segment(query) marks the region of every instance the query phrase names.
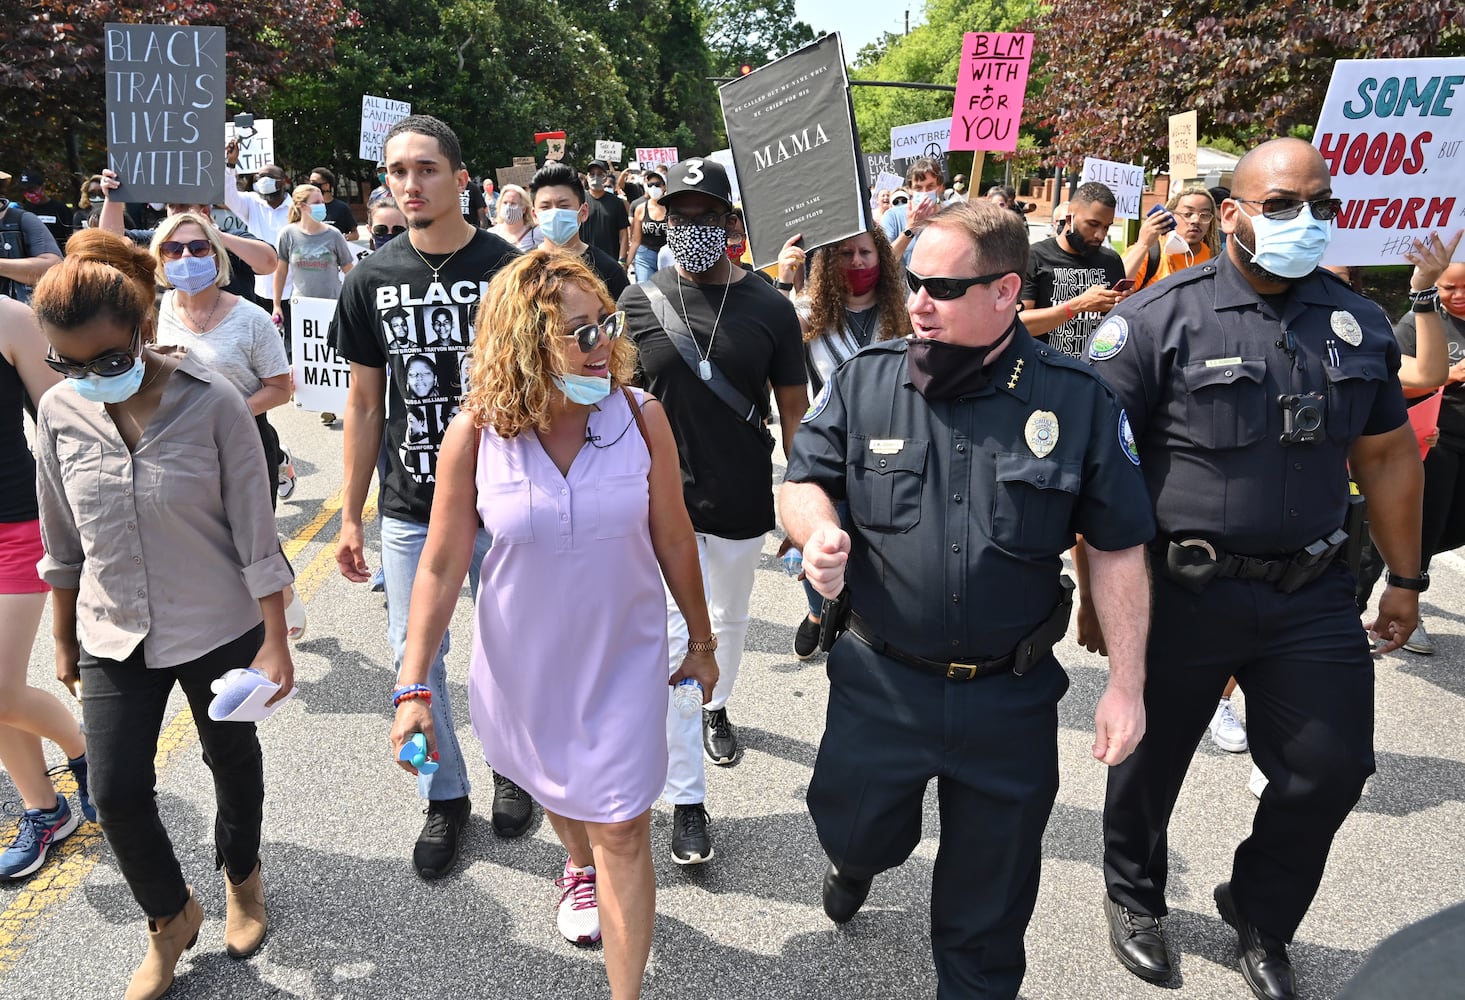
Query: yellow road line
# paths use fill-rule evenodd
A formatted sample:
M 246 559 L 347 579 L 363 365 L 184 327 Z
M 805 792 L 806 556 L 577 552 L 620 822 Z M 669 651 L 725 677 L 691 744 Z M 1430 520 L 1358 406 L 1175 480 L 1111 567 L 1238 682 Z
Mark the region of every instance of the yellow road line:
M 0 978 L 6 975 L 18 962 L 44 926 L 50 909 L 63 903 L 100 861 L 103 837 L 98 824 L 83 822 L 79 829 L 51 851 L 46 864 L 18 890 L 14 899 L 0 914 Z M 159 775 L 177 754 L 192 745 L 197 737 L 190 708 L 185 704 L 160 733 L 154 767 Z M 344 499 L 340 490 L 324 501 L 315 516 L 283 545 L 284 554 L 293 561 L 337 517 Z M 335 569 L 335 550 L 328 540 L 303 571 L 298 572 L 295 585 L 302 601 L 310 601 Z M 54 781 L 59 793 L 74 797 L 77 787 L 69 772 Z M 362 523 L 368 523 L 376 515 L 376 498 L 374 492 L 363 509 Z M 16 827 L 11 825 L 1 836 L 4 843 L 14 838 Z

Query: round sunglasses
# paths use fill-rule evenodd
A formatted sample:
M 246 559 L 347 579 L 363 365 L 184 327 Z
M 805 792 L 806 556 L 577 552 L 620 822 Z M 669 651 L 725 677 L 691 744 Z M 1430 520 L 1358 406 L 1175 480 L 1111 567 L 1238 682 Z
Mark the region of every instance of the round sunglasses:
M 593 351 L 600 343 L 602 336 L 608 341 L 613 342 L 621 336 L 625 329 L 625 311 L 615 311 L 597 322 L 583 325 L 564 335 L 574 339 L 580 351 L 587 354 Z

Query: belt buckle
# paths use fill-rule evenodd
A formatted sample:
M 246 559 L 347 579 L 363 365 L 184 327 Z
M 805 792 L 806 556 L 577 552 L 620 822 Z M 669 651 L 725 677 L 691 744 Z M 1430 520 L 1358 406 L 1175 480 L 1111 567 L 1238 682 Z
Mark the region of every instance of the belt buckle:
M 962 681 L 969 681 L 977 678 L 977 667 L 972 664 L 954 663 L 949 663 L 946 674 L 947 680 Z

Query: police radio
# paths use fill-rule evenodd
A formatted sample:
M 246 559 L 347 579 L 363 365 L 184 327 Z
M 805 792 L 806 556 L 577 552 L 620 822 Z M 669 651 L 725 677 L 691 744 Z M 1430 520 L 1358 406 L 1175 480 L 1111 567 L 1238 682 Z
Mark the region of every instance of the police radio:
M 1283 412 L 1283 431 L 1279 439 L 1283 446 L 1315 443 L 1323 440 L 1326 433 L 1325 419 L 1326 401 L 1321 393 L 1281 394 L 1277 400 Z

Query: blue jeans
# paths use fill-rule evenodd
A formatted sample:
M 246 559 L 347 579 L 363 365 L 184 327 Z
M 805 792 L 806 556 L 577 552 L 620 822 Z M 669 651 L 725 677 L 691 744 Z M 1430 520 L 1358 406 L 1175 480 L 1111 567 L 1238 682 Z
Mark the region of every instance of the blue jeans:
M 656 272 L 658 252 L 643 245 L 637 248 L 634 258 L 634 264 L 637 283 L 645 283 Z
M 381 554 L 388 598 L 388 636 L 393 652 L 395 673 L 400 674 L 405 648 L 410 597 L 428 530 L 427 524 L 383 516 L 381 526 Z M 439 769 L 434 775 L 418 777 L 420 796 L 431 800 L 455 799 L 468 794 L 470 785 L 452 717 L 449 701 L 445 658 L 450 647 L 450 632 L 446 632 L 433 660 L 427 680 L 432 696 L 431 712 L 439 757 Z M 490 543 L 490 534 L 480 527 L 469 569 L 470 592 L 476 599 L 481 565 Z

